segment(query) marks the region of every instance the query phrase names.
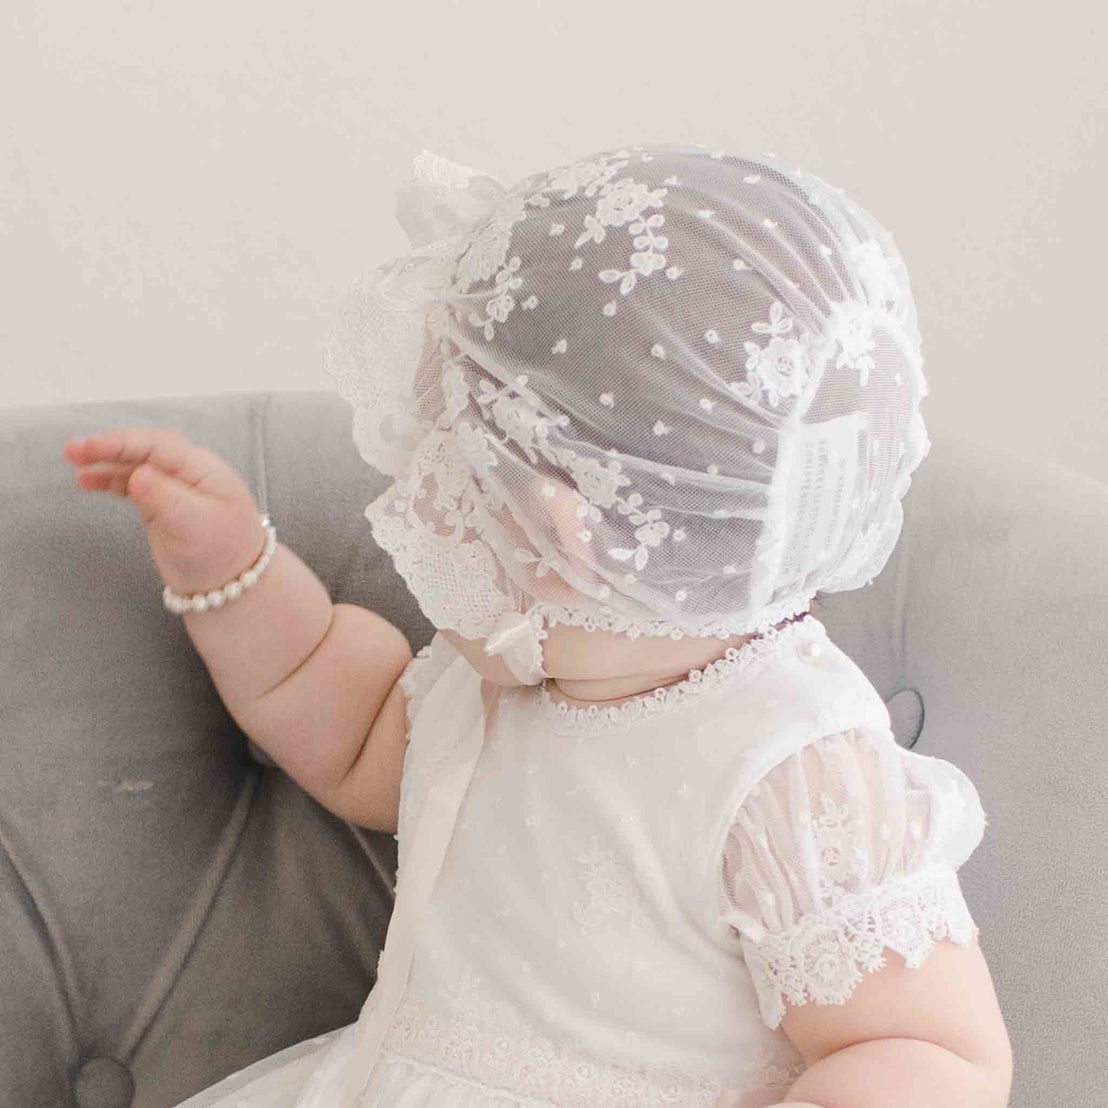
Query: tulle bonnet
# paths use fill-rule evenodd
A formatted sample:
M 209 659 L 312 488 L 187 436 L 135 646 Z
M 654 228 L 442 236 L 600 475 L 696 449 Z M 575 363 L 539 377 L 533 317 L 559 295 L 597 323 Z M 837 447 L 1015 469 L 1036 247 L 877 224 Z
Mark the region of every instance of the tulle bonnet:
M 607 150 L 528 177 L 508 189 L 492 175 L 422 150 L 397 195 L 396 213 L 412 249 L 368 272 L 342 301 L 323 367 L 353 408 L 353 437 L 364 461 L 395 479 L 365 510 L 374 538 L 390 555 L 432 624 L 490 644 L 524 680 L 540 680 L 544 628 L 564 624 L 637 635 L 718 636 L 759 633 L 808 609 L 814 594 L 860 589 L 883 569 L 899 537 L 910 476 L 931 447 L 918 406 L 927 393 L 916 313 L 903 261 L 886 229 L 836 187 L 772 154 L 730 154 L 704 146 L 661 143 Z

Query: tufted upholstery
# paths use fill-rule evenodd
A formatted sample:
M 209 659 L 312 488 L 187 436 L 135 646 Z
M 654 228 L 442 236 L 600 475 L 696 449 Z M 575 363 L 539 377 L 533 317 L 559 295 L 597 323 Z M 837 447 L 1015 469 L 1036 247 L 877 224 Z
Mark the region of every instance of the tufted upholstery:
M 431 631 L 370 535 L 361 510 L 383 484 L 356 454 L 344 400 L 322 392 L 251 394 L 0 410 L 0 1044 L 0 1108 L 167 1108 L 257 1059 L 355 1020 L 372 983 L 391 907 L 396 855 L 393 837 L 349 825 L 323 809 L 250 745 L 225 710 L 179 619 L 165 611 L 140 516 L 119 498 L 80 491 L 61 451 L 67 437 L 125 426 L 173 426 L 226 457 L 245 477 L 285 543 L 312 567 L 337 601 L 364 604 L 399 624 L 417 648 Z M 1012 1035 L 1016 1068 L 1012 1107 L 1101 1103 L 1108 1085 L 1102 999 L 1108 994 L 1108 935 L 1103 920 L 1108 800 L 1104 720 L 1108 717 L 1108 488 L 1085 476 L 984 448 L 929 426 L 934 448 L 912 482 L 901 540 L 885 570 L 868 589 L 824 597 L 814 610 L 887 700 L 900 742 L 957 763 L 975 781 L 990 821 L 984 841 L 960 873 Z

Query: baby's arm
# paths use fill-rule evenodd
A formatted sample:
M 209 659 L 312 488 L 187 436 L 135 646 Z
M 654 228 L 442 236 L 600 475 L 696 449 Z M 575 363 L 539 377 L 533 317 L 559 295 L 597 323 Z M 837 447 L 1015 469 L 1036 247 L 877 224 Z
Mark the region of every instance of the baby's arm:
M 881 1038 L 855 1043 L 829 1054 L 814 1065 L 790 1088 L 789 1099 L 769 1108 L 885 1108 L 893 1104 L 899 1108 L 1007 1108 L 1011 1086 L 1012 1066 L 988 1065 L 971 1062 L 951 1050 L 923 1039 L 905 1038 Z
M 313 572 L 287 548 L 277 543 L 268 564 L 252 586 L 226 605 L 184 613 L 184 623 L 225 704 L 242 729 L 312 796 L 344 818 L 395 833 L 406 731 L 405 698 L 396 681 L 411 658 L 404 634 L 380 617 L 354 605 L 332 603 L 326 589 Z M 131 501 L 143 517 L 154 560 L 167 586 L 176 593 L 203 593 L 241 574 L 267 547 L 268 536 L 247 484 L 224 459 L 172 428 L 126 428 L 66 441 L 63 455 L 77 470 L 78 487 L 90 492 L 107 492 Z
M 404 694 L 397 682 L 412 656 L 403 632 L 375 613 L 351 604 L 333 604 L 325 587 L 308 565 L 279 542 L 268 566 L 253 588 L 219 610 L 184 614 L 185 625 L 226 706 L 243 731 L 318 802 L 344 819 L 395 833 L 406 726 Z

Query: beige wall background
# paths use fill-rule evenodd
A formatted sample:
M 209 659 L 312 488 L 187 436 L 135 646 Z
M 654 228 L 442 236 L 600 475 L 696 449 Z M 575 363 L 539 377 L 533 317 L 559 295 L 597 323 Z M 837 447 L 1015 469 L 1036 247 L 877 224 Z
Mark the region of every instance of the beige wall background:
M 331 387 L 321 367 L 322 346 L 336 300 L 361 271 L 407 249 L 392 200 L 420 147 L 496 174 L 504 183 L 598 149 L 651 141 L 701 142 L 733 152 L 773 152 L 843 188 L 888 227 L 908 265 L 920 316 L 929 384 L 923 416 L 1108 481 L 1108 315 L 1104 293 L 1108 14 L 1103 6 L 1062 0 L 1047 7 L 966 0 L 802 0 L 781 4 L 492 0 L 405 4 L 98 0 L 6 0 L 0 49 L 0 406 Z

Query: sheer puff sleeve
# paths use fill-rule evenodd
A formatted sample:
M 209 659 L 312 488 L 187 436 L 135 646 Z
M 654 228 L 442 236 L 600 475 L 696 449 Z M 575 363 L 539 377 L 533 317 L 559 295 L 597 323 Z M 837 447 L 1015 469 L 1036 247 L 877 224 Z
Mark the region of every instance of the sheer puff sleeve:
M 905 750 L 888 734 L 852 729 L 817 739 L 787 757 L 761 778 L 744 800 L 728 833 L 722 864 L 721 911 L 739 936 L 744 959 L 754 981 L 763 1023 L 778 1028 L 785 1013 L 784 999 L 794 1003 L 843 1004 L 862 979 L 861 972 L 884 968 L 886 947 L 902 955 L 908 967 L 919 968 L 940 937 L 968 946 L 978 934 L 955 873 L 980 842 L 987 822 L 975 787 L 963 772 L 947 761 Z

